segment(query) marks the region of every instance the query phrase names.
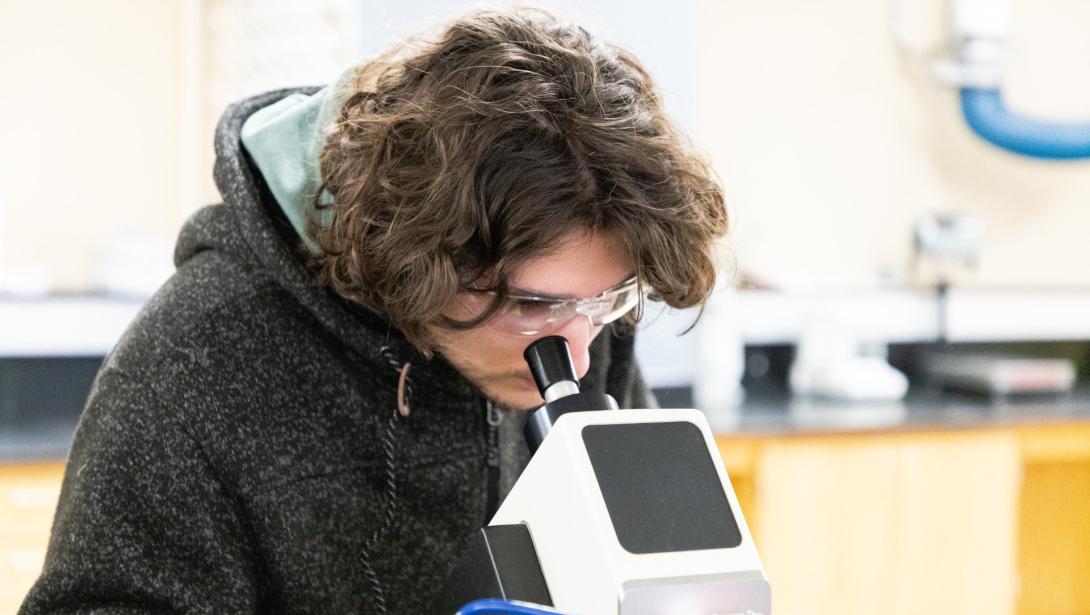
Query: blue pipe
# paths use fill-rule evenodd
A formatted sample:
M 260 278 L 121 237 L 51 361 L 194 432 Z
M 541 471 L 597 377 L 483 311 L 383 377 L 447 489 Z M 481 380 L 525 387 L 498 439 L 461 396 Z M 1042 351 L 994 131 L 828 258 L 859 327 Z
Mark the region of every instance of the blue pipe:
M 1007 108 L 998 89 L 962 88 L 960 92 L 962 110 L 966 121 L 975 133 L 988 142 L 1015 153 L 1036 158 L 1065 160 L 1090 158 L 1090 122 L 1062 123 L 1037 120 L 1016 114 Z
M 562 615 L 561 612 L 548 607 L 517 601 L 510 601 L 499 599 L 479 599 L 464 605 L 456 615 Z

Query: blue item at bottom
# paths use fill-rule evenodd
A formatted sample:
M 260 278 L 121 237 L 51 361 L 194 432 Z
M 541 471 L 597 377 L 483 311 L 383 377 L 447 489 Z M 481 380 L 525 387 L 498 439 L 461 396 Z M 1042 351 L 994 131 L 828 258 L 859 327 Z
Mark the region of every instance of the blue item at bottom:
M 463 606 L 456 615 L 563 615 L 562 612 L 545 606 L 516 601 L 511 601 L 499 599 L 480 599 L 469 603 Z

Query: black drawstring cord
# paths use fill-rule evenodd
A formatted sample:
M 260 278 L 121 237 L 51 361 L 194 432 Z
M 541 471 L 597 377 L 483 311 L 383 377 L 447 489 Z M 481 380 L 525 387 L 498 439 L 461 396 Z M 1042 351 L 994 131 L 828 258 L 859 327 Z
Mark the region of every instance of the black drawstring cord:
M 380 355 L 394 370 L 399 372 L 397 407 L 388 417 L 382 441 L 385 466 L 384 481 L 387 500 L 381 524 L 370 536 L 362 548 L 362 564 L 374 597 L 374 602 L 380 613 L 388 613 L 384 590 L 371 562 L 371 554 L 375 546 L 393 525 L 398 509 L 395 455 L 396 449 L 396 433 L 399 417 L 409 415 L 412 392 L 411 382 L 408 377 L 410 362 L 400 363 L 390 346 L 383 346 L 380 350 Z

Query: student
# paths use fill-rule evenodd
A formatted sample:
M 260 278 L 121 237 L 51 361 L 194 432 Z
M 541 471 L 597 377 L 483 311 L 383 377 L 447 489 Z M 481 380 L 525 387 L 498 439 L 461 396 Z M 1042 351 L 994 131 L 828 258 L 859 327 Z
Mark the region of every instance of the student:
M 324 90 L 284 90 L 256 96 L 229 107 L 217 128 L 215 178 L 225 203 L 198 210 L 181 231 L 176 250 L 177 272 L 148 303 L 104 363 L 91 392 L 71 450 L 44 571 L 24 602 L 21 613 L 423 613 L 451 571 L 463 540 L 487 521 L 528 457 L 517 427 L 523 410 L 542 403 L 522 357 L 523 348 L 541 335 L 567 337 L 584 390 L 606 391 L 625 408 L 654 405 L 634 361 L 632 327 L 645 293 L 678 308 L 702 304 L 715 282 L 712 246 L 728 225 L 721 190 L 705 160 L 691 152 L 666 116 L 651 78 L 634 57 L 541 10 L 502 9 L 474 13 L 449 25 L 431 41 L 406 42 L 380 58 L 360 64 Z

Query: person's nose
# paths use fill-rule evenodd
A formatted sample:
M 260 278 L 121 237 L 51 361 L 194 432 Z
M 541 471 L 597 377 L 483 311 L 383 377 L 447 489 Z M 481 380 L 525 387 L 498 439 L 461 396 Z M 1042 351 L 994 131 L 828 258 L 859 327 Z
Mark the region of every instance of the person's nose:
M 593 326 L 588 318 L 582 315 L 578 315 L 561 328 L 554 334 L 565 337 L 568 342 L 577 377 L 583 378 L 589 369 L 589 347 L 600 327 Z

